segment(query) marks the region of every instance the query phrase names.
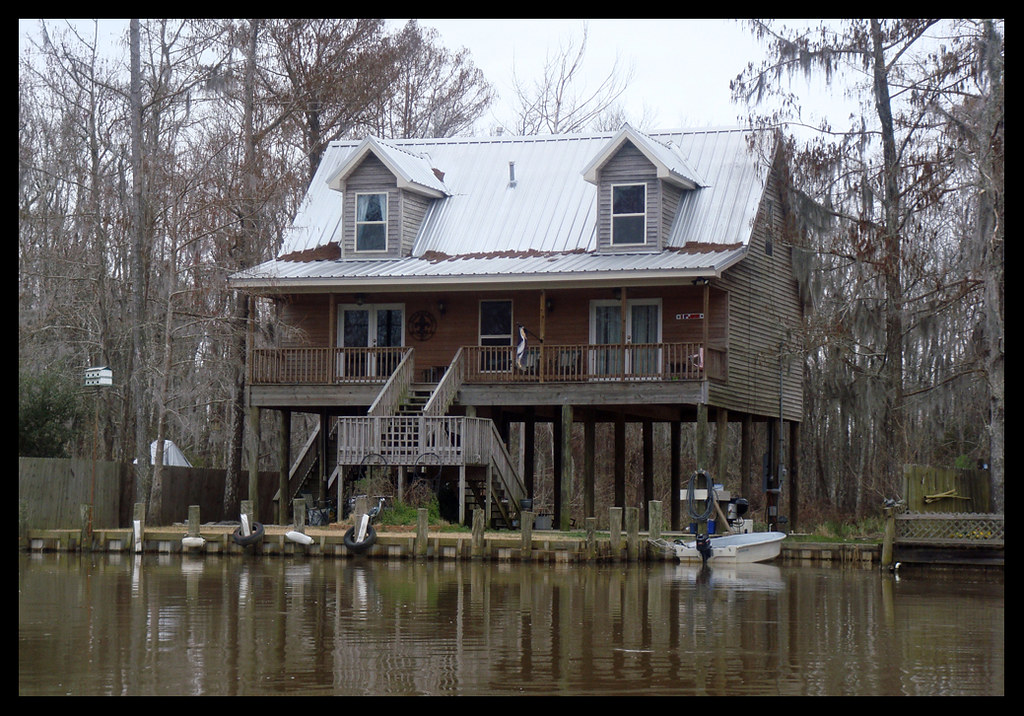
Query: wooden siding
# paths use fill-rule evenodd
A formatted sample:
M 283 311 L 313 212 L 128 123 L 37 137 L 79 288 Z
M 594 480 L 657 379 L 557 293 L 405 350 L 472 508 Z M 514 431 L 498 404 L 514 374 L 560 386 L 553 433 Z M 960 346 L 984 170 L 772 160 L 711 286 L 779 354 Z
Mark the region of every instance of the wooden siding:
M 662 226 L 662 211 L 661 182 L 657 180 L 655 167 L 631 142 L 625 142 L 615 156 L 607 162 L 600 172 L 597 192 L 598 215 L 597 228 L 598 246 L 600 251 L 623 252 L 657 251 L 661 249 L 661 238 L 669 225 Z M 618 184 L 635 184 L 645 182 L 647 189 L 646 224 L 646 245 L 612 245 L 611 240 L 611 186 Z
M 779 209 L 777 178 L 773 171 L 761 204 L 746 257 L 711 285 L 729 293 L 728 348 L 729 380 L 724 383 L 713 383 L 709 388 L 709 400 L 711 405 L 762 416 L 778 417 L 780 393 L 779 344 L 790 339 L 803 322 L 803 312 L 792 270 L 790 247 L 781 243 L 782 213 Z M 782 392 L 783 414 L 786 420 L 800 422 L 803 416 L 803 356 L 788 356 L 782 367 Z M 765 249 L 768 239 L 773 239 L 771 256 Z M 772 201 L 775 207 L 769 208 L 767 201 Z
M 411 256 L 412 249 L 426 213 L 433 199 L 407 191 L 402 190 L 401 195 L 400 252 L 402 256 Z

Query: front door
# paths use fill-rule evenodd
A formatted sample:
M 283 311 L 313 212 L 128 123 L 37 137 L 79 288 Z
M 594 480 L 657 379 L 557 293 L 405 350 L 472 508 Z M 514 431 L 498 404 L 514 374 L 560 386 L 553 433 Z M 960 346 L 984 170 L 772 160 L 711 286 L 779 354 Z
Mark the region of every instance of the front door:
M 396 367 L 400 359 L 400 351 L 379 351 L 374 348 L 402 347 L 404 334 L 403 309 L 400 305 L 343 305 L 338 308 L 338 338 L 340 347 L 355 349 L 350 351 L 343 351 L 339 359 L 339 375 L 345 378 L 382 377 L 389 375 Z
M 634 299 L 626 301 L 626 312 L 624 321 L 621 301 L 596 300 L 591 302 L 591 344 L 598 347 L 591 351 L 592 357 L 590 369 L 593 374 L 607 377 L 625 376 L 640 377 L 657 375 L 660 371 L 661 353 L 659 345 L 661 341 L 661 309 L 660 300 L 644 299 Z

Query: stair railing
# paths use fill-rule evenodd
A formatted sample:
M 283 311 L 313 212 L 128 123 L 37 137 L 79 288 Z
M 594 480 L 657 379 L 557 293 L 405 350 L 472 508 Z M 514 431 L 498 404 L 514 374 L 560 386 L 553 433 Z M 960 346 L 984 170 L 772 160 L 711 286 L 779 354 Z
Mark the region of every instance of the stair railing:
M 386 382 L 369 408 L 367 414 L 376 417 L 395 414 L 402 399 L 408 392 L 413 376 L 413 349 L 409 348 L 403 352 L 401 360 Z
M 448 409 L 454 400 L 462 384 L 463 374 L 463 348 L 460 347 L 452 360 L 448 369 L 442 377 L 423 409 L 423 416 L 442 416 L 446 414 Z

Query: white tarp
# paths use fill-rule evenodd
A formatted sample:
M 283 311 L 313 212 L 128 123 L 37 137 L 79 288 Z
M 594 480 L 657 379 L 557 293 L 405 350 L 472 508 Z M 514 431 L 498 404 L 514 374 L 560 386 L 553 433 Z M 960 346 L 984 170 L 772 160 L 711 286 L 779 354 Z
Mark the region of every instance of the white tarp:
M 164 440 L 164 446 L 163 465 L 193 467 L 187 459 L 179 448 L 171 440 Z M 155 439 L 151 444 L 151 464 L 155 464 L 156 458 L 157 441 Z

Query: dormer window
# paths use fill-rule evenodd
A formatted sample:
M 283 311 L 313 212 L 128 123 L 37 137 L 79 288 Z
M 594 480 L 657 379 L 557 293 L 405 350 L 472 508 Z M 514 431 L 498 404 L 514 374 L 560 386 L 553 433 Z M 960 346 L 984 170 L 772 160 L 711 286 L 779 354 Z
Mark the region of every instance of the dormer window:
M 381 252 L 387 250 L 387 193 L 366 193 L 356 195 L 356 242 L 355 247 L 357 252 Z
M 646 243 L 646 183 L 611 185 L 611 245 L 634 245 Z

